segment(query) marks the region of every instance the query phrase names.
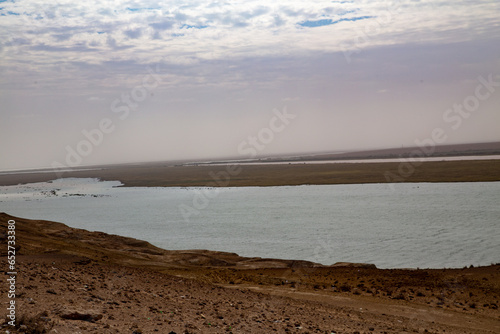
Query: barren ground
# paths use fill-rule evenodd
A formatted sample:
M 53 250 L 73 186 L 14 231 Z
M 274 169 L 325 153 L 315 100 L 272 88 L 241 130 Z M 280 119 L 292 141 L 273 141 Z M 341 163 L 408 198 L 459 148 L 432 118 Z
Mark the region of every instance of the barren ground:
M 412 164 L 395 162 L 375 163 L 348 163 L 257 165 L 234 166 L 234 167 L 210 165 L 198 166 L 176 166 L 166 163 L 152 163 L 136 165 L 97 166 L 93 169 L 74 171 L 59 172 L 55 170 L 43 173 L 0 174 L 0 185 L 13 185 L 21 183 L 43 182 L 63 177 L 88 177 L 111 181 L 120 180 L 125 186 L 164 187 L 210 186 L 270 186 L 316 184 L 350 184 L 400 182 L 461 182 L 500 181 L 500 160 L 465 160 L 463 161 L 445 161 L 418 163 Z
M 369 265 L 342 264 L 323 266 L 309 262 L 240 257 L 236 254 L 206 251 L 170 251 L 160 249 L 140 240 L 70 228 L 63 224 L 17 218 L 1 213 L 0 218 L 0 234 L 7 230 L 7 221 L 12 218 L 16 223 L 16 243 L 22 247 L 17 251 L 16 311 L 17 325 L 14 329 L 4 322 L 1 333 L 281 333 L 500 333 L 500 265 L 475 268 L 432 270 L 381 270 Z M 4 282 L 1 286 L 2 313 L 6 314 L 8 285 Z M 8 272 L 5 239 L 0 262 L 1 269 Z

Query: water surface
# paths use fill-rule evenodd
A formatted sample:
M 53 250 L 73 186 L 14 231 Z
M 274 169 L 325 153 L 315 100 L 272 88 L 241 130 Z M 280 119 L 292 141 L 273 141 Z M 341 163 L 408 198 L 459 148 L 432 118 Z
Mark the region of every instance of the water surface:
M 487 265 L 500 262 L 500 182 L 454 183 L 426 183 L 396 184 L 391 187 L 387 184 L 322 185 L 300 186 L 220 188 L 119 188 L 120 182 L 100 182 L 95 179 L 81 179 L 67 178 L 45 183 L 0 187 L 0 210 L 19 217 L 60 221 L 69 226 L 139 238 L 166 249 L 205 249 L 235 252 L 243 256 L 253 256 L 309 260 L 326 264 L 344 261 L 373 263 L 382 268 L 415 267 L 425 268 L 462 267 L 468 265 Z

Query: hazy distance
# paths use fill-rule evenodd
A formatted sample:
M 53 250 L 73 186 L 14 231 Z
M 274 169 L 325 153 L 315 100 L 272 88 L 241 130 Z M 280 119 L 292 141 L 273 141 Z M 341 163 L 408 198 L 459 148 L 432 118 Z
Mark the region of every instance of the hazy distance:
M 358 150 L 407 146 L 437 137 L 444 144 L 500 141 L 500 3 L 493 1 L 288 1 L 270 3 L 263 1 L 228 2 L 208 1 L 138 1 L 113 2 L 27 1 L 19 2 L 1 1 L 0 11 L 0 170 L 51 166 L 55 162 L 65 165 L 85 165 L 126 162 L 214 158 L 297 153 Z

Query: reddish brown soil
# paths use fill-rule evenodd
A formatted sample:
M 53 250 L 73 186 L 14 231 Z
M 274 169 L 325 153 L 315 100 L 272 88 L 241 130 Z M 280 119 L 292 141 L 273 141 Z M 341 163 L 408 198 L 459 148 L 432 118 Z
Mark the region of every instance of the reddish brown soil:
M 139 240 L 70 228 L 62 224 L 16 218 L 0 213 L 0 234 L 7 230 L 7 220 L 16 220 L 16 243 L 21 246 L 16 255 L 17 276 L 16 287 L 16 328 L 3 324 L 0 333 L 271 333 L 500 333 L 500 266 L 438 270 L 380 270 L 368 265 L 343 264 L 336 266 L 323 266 L 308 262 L 239 257 L 235 254 L 205 251 L 166 251 Z M 3 235 L 0 263 L 1 269 L 7 272 L 6 243 Z M 4 315 L 8 301 L 6 284 L 1 284 L 0 299 Z

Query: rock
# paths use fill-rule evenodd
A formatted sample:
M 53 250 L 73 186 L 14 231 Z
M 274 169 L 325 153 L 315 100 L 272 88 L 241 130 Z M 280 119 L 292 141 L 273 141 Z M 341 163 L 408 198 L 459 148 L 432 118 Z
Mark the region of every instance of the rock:
M 330 267 L 344 267 L 357 268 L 372 269 L 376 269 L 376 267 L 374 264 L 360 263 L 341 262 L 337 262 L 337 263 L 330 265 Z
M 91 312 L 83 311 L 69 310 L 65 310 L 60 313 L 59 316 L 64 319 L 73 320 L 78 320 L 90 322 L 95 322 L 101 319 L 104 316 L 101 314 L 96 314 Z
M 90 259 L 85 259 L 78 261 L 74 262 L 75 264 L 80 265 L 87 265 L 92 262 L 91 261 Z

